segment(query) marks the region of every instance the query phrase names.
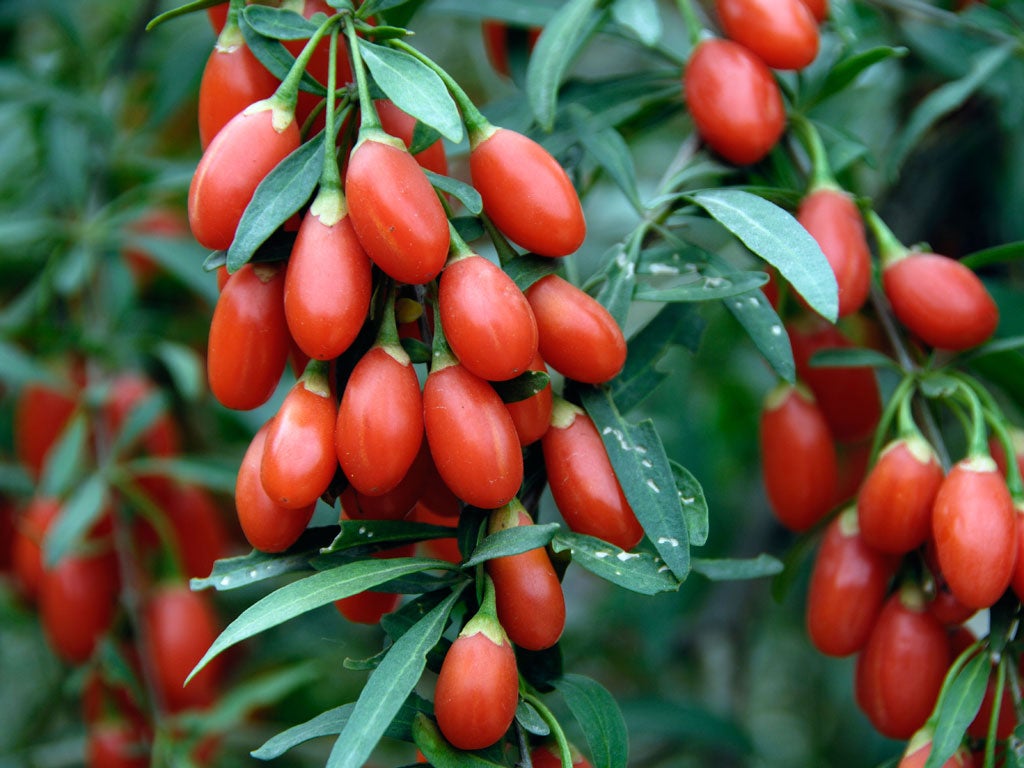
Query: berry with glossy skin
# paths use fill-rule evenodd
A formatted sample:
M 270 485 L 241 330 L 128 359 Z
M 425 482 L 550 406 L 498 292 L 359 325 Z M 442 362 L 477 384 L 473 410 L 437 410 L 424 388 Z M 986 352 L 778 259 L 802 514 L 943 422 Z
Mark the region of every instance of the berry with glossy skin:
M 801 532 L 810 528 L 823 518 L 834 503 L 837 484 L 836 452 L 824 417 L 811 395 L 800 387 L 783 384 L 768 394 L 763 405 L 760 428 L 760 442 L 764 483 L 770 505 L 778 520 L 792 531 Z
M 387 274 L 400 282 L 418 284 L 429 282 L 439 274 L 447 257 L 449 245 L 449 225 L 443 208 L 432 186 L 420 167 L 401 141 L 381 133 L 381 138 L 362 139 L 352 151 L 345 179 L 345 195 L 349 202 L 349 212 L 355 232 L 369 257 Z
M 385 132 L 402 140 L 406 147 L 411 149 L 413 143 L 415 130 L 418 121 L 396 106 L 389 100 L 382 99 L 374 102 L 382 126 Z M 434 143 L 413 156 L 421 167 L 443 176 L 448 176 L 448 165 L 443 143 L 439 138 Z
M 339 191 L 333 195 L 321 193 L 304 217 L 288 263 L 284 286 L 284 311 L 290 334 L 303 353 L 314 359 L 329 360 L 339 356 L 352 344 L 362 327 L 368 311 L 372 286 L 371 264 L 355 233 Z
M 891 738 L 908 739 L 924 724 L 933 708 L 946 673 L 952 660 L 949 640 L 944 628 L 926 609 L 923 596 L 917 588 L 904 588 L 886 601 L 864 649 L 857 660 L 856 681 L 857 702 L 879 732 Z
M 787 324 L 798 379 L 810 388 L 834 439 L 844 442 L 858 442 L 872 436 L 881 417 L 882 407 L 880 392 L 874 371 L 869 367 L 816 367 L 810 363 L 815 354 L 825 349 L 850 349 L 854 345 L 836 326 L 820 318 L 810 317 L 805 319 Z
M 805 197 L 797 210 L 797 219 L 816 241 L 826 257 L 836 277 L 838 289 L 839 317 L 844 317 L 858 311 L 867 299 L 871 282 L 872 270 L 870 250 L 867 243 L 864 223 L 856 204 L 850 196 L 841 189 L 829 187 L 819 187 Z
M 795 70 L 802 69 L 812 62 L 817 55 L 819 44 L 818 25 L 813 13 L 801 0 L 716 0 L 716 9 L 726 35 L 732 40 L 748 48 L 771 68 Z
M 984 285 L 974 272 L 956 260 L 933 253 L 911 252 L 900 258 L 890 261 L 883 269 L 883 288 L 898 320 L 925 343 L 936 348 L 958 351 L 976 346 L 988 340 L 996 330 L 999 318 L 998 308 Z
M 206 593 L 193 592 L 184 584 L 166 583 L 157 587 L 149 597 L 143 609 L 146 648 L 155 673 L 154 683 L 161 700 L 170 712 L 177 712 L 187 709 L 204 709 L 213 704 L 220 692 L 223 669 L 223 657 L 217 656 L 183 688 L 184 681 L 220 633 L 220 623 Z
M 212 250 L 227 250 L 234 239 L 238 224 L 258 185 L 283 159 L 300 146 L 299 129 L 293 115 L 269 108 L 269 102 L 257 102 L 232 118 L 213 139 L 200 160 L 190 185 L 188 197 L 189 222 L 193 235 L 200 244 Z M 275 124 L 275 115 L 283 115 L 279 119 L 280 130 Z
M 929 443 L 919 436 L 896 439 L 884 448 L 862 486 L 857 503 L 862 538 L 872 547 L 883 552 L 902 554 L 915 549 L 926 541 L 931 530 L 932 508 L 944 475 L 941 465 Z
M 395 489 L 409 472 L 419 452 L 423 437 L 423 402 L 418 377 L 407 355 L 399 345 L 378 345 L 370 349 L 355 366 L 345 387 L 336 419 L 335 444 L 337 459 L 353 487 L 362 494 L 379 496 Z M 414 495 L 406 510 L 416 501 Z
M 510 380 L 525 371 L 538 351 L 538 328 L 530 303 L 512 280 L 501 268 L 479 255 L 472 254 L 449 262 L 441 274 L 438 291 L 439 312 L 446 339 L 462 365 L 481 378 L 491 381 Z
M 545 548 L 541 547 L 520 554 L 490 559 L 485 566 L 495 586 L 498 619 L 513 643 L 528 650 L 539 651 L 553 646 L 561 636 L 565 621 L 565 602 L 561 585 Z M 533 520 L 518 501 L 513 502 L 491 513 L 488 529 L 489 535 L 505 529 L 533 525 Z
M 518 492 L 523 479 L 523 463 L 521 450 L 512 420 L 500 398 L 488 383 L 457 363 L 432 369 L 426 380 L 423 393 L 425 431 L 431 454 L 440 476 L 453 492 L 465 502 L 486 509 L 495 509 L 509 502 Z
M 759 161 L 775 146 L 784 131 L 786 118 L 779 87 L 765 63 L 739 43 L 721 39 L 709 39 L 697 44 L 684 70 L 683 81 L 686 104 L 702 138 L 713 150 L 735 164 L 744 165 Z
M 200 83 L 198 102 L 198 122 L 201 147 L 205 150 L 219 131 L 234 117 L 255 102 L 271 97 L 280 83 L 263 65 L 246 45 L 239 29 L 236 25 L 227 32 L 221 33 L 208 59 Z
M 497 742 L 507 731 L 513 720 L 518 701 L 518 677 L 515 653 L 504 631 L 493 615 L 493 605 L 487 615 L 483 610 L 470 620 L 448 650 L 439 673 L 435 690 L 434 707 L 438 725 L 446 739 L 458 749 L 469 750 L 483 749 Z
M 17 400 L 14 417 L 14 448 L 19 461 L 35 481 L 39 479 L 49 452 L 62 433 L 76 408 L 76 401 L 71 389 L 58 388 L 45 383 L 29 383 L 22 390 Z
M 586 225 L 579 197 L 565 170 L 540 144 L 517 132 L 502 128 L 475 132 L 471 137 L 470 172 L 473 185 L 481 195 L 485 212 L 507 237 L 525 249 L 542 256 L 559 257 L 571 254 L 579 248 L 586 236 Z
M 520 443 L 524 447 L 533 443 L 542 438 L 550 425 L 553 401 L 552 389 L 550 381 L 543 389 L 526 399 L 515 402 L 505 403 L 506 408 L 512 418 Z M 529 366 L 529 370 L 548 373 L 547 367 L 538 351 Z
M 111 627 L 117 611 L 119 588 L 119 579 L 116 558 L 110 551 L 97 554 L 85 555 L 72 554 L 65 556 L 52 569 L 44 571 L 40 585 L 39 601 L 42 624 L 51 647 L 60 658 L 72 664 L 82 664 L 91 657 L 98 643 Z
M 316 363 L 311 365 L 286 396 L 268 430 L 260 468 L 260 480 L 268 496 L 278 504 L 289 509 L 303 509 L 315 504 L 317 499 L 327 490 L 338 466 L 334 448 L 337 404 L 329 386 L 325 363 Z
M 642 539 L 644 532 L 624 494 L 600 435 L 590 417 L 580 409 L 564 401 L 555 401 L 551 424 L 541 441 L 548 479 L 556 505 L 569 527 L 575 532 L 597 537 L 629 551 Z
M 557 275 L 549 275 L 530 285 L 525 294 L 536 319 L 538 334 L 538 350 L 546 363 L 564 376 L 581 382 L 594 384 L 606 382 L 615 377 L 626 363 L 627 347 L 623 333 L 613 317 L 596 299 Z
M 877 552 L 865 544 L 858 530 L 856 511 L 851 507 L 838 516 L 827 528 L 814 566 L 807 598 L 806 620 L 809 637 L 819 651 L 829 656 L 847 656 L 860 650 L 867 641 L 886 596 L 889 582 L 895 570 L 896 560 Z
M 212 393 L 223 406 L 238 410 L 250 410 L 266 402 L 274 392 L 286 365 L 290 344 L 283 299 L 285 278 L 284 268 L 276 264 L 247 264 L 232 276 L 221 292 L 211 321 L 208 348 L 208 379 Z
M 978 609 L 990 607 L 1000 598 L 1010 584 L 1017 556 L 1017 514 L 1005 482 L 991 457 L 981 456 L 961 460 L 950 471 L 940 486 L 934 502 L 932 516 L 932 535 L 939 564 L 944 578 L 954 596 L 966 607 Z
M 246 539 L 255 549 L 265 552 L 280 552 L 289 548 L 305 530 L 314 512 L 315 503 L 301 509 L 289 509 L 274 501 L 264 489 L 260 476 L 266 440 L 272 421 L 268 421 L 254 436 L 242 460 L 236 480 L 235 501 L 238 520 Z

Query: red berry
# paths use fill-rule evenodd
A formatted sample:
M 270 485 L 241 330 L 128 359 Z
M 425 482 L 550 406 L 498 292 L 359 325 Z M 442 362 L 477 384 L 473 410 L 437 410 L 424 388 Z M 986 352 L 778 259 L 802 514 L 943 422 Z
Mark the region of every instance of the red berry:
M 550 381 L 542 390 L 523 400 L 505 404 L 514 424 L 520 443 L 524 447 L 533 443 L 542 438 L 549 426 L 551 418 L 553 399 Z M 547 368 L 541 356 L 538 352 L 529 366 L 529 370 L 547 373 Z
M 897 565 L 894 559 L 873 550 L 863 540 L 857 528 L 856 512 L 850 507 L 828 526 L 814 566 L 807 598 L 807 628 L 811 641 L 820 652 L 833 656 L 846 656 L 861 650 L 867 641 L 886 596 L 888 585 Z
M 151 764 L 152 745 L 149 735 L 130 722 L 121 720 L 103 720 L 91 726 L 88 733 L 86 749 L 87 753 L 86 762 L 87 768 L 148 768 Z
M 484 210 L 498 228 L 514 242 L 527 250 L 542 256 L 555 257 L 565 256 L 576 251 L 586 238 L 586 225 L 581 204 L 574 186 L 563 168 L 540 144 L 517 132 L 502 128 L 489 133 L 471 136 L 470 169 L 472 183 L 483 199 Z
M 761 416 L 760 441 L 764 481 L 770 506 L 780 522 L 792 531 L 805 531 L 820 521 L 834 504 L 837 484 L 836 452 L 824 416 L 812 397 L 800 387 L 781 385 L 766 396 Z
M 784 131 L 786 117 L 779 88 L 767 66 L 744 46 L 728 40 L 709 39 L 702 42 L 694 49 L 684 70 L 683 81 L 686 103 L 700 135 L 713 150 L 735 164 L 744 165 L 759 161 L 775 146 Z
M 98 643 L 111 627 L 117 611 L 119 590 L 119 579 L 116 558 L 111 552 L 86 555 L 73 554 L 66 556 L 51 569 L 44 572 L 40 585 L 39 600 L 42 624 L 51 647 L 62 659 L 73 664 L 82 664 L 91 657 Z
M 1017 556 L 1016 512 L 1005 481 L 999 473 L 992 459 L 986 456 L 965 459 L 957 463 L 942 482 L 934 502 L 932 517 L 932 532 L 941 571 L 953 594 L 965 606 L 977 609 L 987 608 L 997 601 L 1010 584 Z
M 499 381 L 514 378 L 528 368 L 538 350 L 538 329 L 530 303 L 509 276 L 500 267 L 476 254 L 449 263 L 441 274 L 438 291 L 438 305 L 445 337 L 462 365 L 481 378 L 491 381 Z
M 277 78 L 269 72 L 250 50 L 242 38 L 241 31 L 235 28 L 229 40 L 218 39 L 207 61 L 200 83 L 198 102 L 198 120 L 201 148 L 206 149 L 217 134 L 231 119 L 254 103 L 272 96 L 279 84 Z
M 800 0 L 716 0 L 718 15 L 727 36 L 734 41 L 748 48 L 772 68 L 796 70 L 804 68 L 814 60 L 818 52 L 819 38 L 817 22 L 810 9 Z
M 917 436 L 894 440 L 882 451 L 862 486 L 857 503 L 862 538 L 871 546 L 880 551 L 896 554 L 903 554 L 917 548 L 927 540 L 931 527 L 932 507 L 944 476 L 943 470 L 931 446 L 922 438 Z
M 488 560 L 486 564 L 487 573 L 494 582 L 498 618 L 510 639 L 517 646 L 536 651 L 552 647 L 561 636 L 565 621 L 565 602 L 561 585 L 545 548 L 541 547 L 520 554 Z M 488 534 L 514 527 L 533 525 L 533 521 L 520 504 L 515 502 L 491 513 Z
M 289 352 L 290 340 L 284 310 L 285 269 L 275 264 L 248 264 L 233 275 L 220 294 L 210 326 L 208 350 L 208 379 L 212 393 L 222 405 L 238 410 L 250 410 L 266 402 L 273 393 L 283 372 Z
M 360 141 L 351 153 L 345 181 L 345 194 L 348 200 L 350 217 L 357 236 L 369 256 L 385 273 L 401 282 L 416 284 L 429 282 L 439 274 L 446 260 L 449 246 L 449 225 L 439 198 L 418 164 L 399 139 L 393 139 L 399 146 L 373 139 Z
M 526 296 L 536 320 L 538 331 L 538 350 L 546 363 L 565 376 L 580 382 L 596 384 L 608 381 L 616 376 L 625 364 L 627 348 L 623 332 L 609 312 L 591 296 L 557 275 L 548 275 L 527 288 Z
M 41 496 L 35 496 L 28 504 L 16 524 L 16 532 L 12 547 L 12 570 L 20 592 L 30 602 L 36 601 L 44 574 L 41 549 L 47 530 L 60 512 L 61 504 L 58 499 Z
M 523 463 L 521 450 L 512 420 L 500 398 L 487 382 L 474 375 L 460 364 L 430 370 L 423 392 L 425 429 L 430 451 L 437 469 L 444 481 L 459 498 L 472 505 L 486 509 L 495 509 L 509 502 L 518 492 L 523 479 Z
M 18 459 L 33 479 L 39 480 L 49 451 L 62 433 L 76 407 L 76 401 L 71 389 L 63 390 L 43 383 L 30 383 L 23 388 L 17 400 L 14 418 L 14 447 Z
M 642 538 L 644 532 L 623 492 L 600 435 L 590 417 L 580 409 L 563 402 L 555 406 L 550 427 L 542 438 L 542 447 L 548 480 L 557 507 L 572 531 L 603 539 L 625 550 L 631 550 Z
M 886 265 L 883 272 L 884 291 L 898 320 L 929 346 L 956 351 L 967 349 L 987 341 L 995 332 L 999 318 L 998 307 L 977 275 L 961 263 L 948 257 L 931 253 L 913 252 Z
M 394 105 L 391 101 L 382 99 L 374 102 L 379 117 L 383 128 L 387 133 L 402 140 L 406 147 L 411 149 L 413 142 L 415 129 L 418 121 Z M 439 138 L 428 147 L 413 156 L 421 167 L 443 176 L 448 176 L 448 165 L 443 143 Z
M 866 238 L 864 223 L 856 204 L 848 194 L 838 188 L 822 187 L 813 191 L 803 199 L 797 212 L 797 219 L 814 238 L 826 257 L 836 277 L 838 287 L 839 317 L 844 317 L 858 311 L 867 299 L 871 283 L 872 271 L 871 257 Z
M 559 749 L 556 743 L 548 743 L 539 746 L 532 750 L 530 756 L 534 768 L 563 768 Z M 572 757 L 572 768 L 592 768 L 591 763 L 570 744 L 570 750 Z

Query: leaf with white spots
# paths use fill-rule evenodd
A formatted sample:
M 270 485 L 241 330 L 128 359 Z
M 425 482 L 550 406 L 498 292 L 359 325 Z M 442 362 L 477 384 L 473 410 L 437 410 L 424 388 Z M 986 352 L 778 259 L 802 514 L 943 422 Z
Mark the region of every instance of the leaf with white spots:
M 685 579 L 690 567 L 688 530 L 674 476 L 659 435 L 650 418 L 632 425 L 621 415 L 608 390 L 603 388 L 589 388 L 581 391 L 582 403 L 600 433 L 612 464 L 627 499 L 647 535 L 674 576 L 680 580 Z
M 554 552 L 570 551 L 574 562 L 597 576 L 625 589 L 642 594 L 650 595 L 678 590 L 681 582 L 675 578 L 661 559 L 648 552 L 627 552 L 603 540 L 586 535 L 563 531 L 556 534 L 550 543 Z

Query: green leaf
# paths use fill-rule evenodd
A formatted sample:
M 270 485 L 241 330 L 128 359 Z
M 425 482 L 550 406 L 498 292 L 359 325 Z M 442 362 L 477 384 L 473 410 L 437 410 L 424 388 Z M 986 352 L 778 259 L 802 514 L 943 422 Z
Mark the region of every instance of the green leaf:
M 34 481 L 27 473 L 24 466 L 19 462 L 9 463 L 0 461 L 0 491 L 13 496 L 27 497 L 33 494 L 36 488 Z
M 574 562 L 597 576 L 621 587 L 640 594 L 653 595 L 658 593 L 678 590 L 680 584 L 661 559 L 647 552 L 627 552 L 609 543 L 594 537 L 563 531 L 556 534 L 550 543 L 554 552 L 570 551 Z
M 730 275 L 703 275 L 698 272 L 690 273 L 694 276 L 684 283 L 663 287 L 658 287 L 642 284 L 636 288 L 633 297 L 636 301 L 665 302 L 695 302 L 726 299 L 760 289 L 768 280 L 767 273 L 759 272 L 737 272 Z
M 655 46 L 661 37 L 662 27 L 657 3 L 653 0 L 614 0 L 612 7 L 612 14 L 615 21 L 620 25 L 632 31 L 642 43 L 648 46 Z
M 281 225 L 295 214 L 308 201 L 319 181 L 323 165 L 324 140 L 322 136 L 302 144 L 280 163 L 260 182 L 239 223 L 236 235 L 227 253 L 227 264 L 229 271 L 233 273 L 250 261 L 257 250 Z
M 276 8 L 260 5 L 244 6 L 243 13 L 246 21 L 257 34 L 267 38 L 282 40 L 301 40 L 310 38 L 318 29 L 318 25 L 308 20 L 300 14 L 290 10 Z
M 87 414 L 78 410 L 66 424 L 54 446 L 50 449 L 44 464 L 40 481 L 41 492 L 48 497 L 62 497 L 71 487 L 84 468 L 88 455 L 89 425 Z
M 452 196 L 459 200 L 468 212 L 476 216 L 480 215 L 483 209 L 482 198 L 475 188 L 470 185 L 453 178 L 441 175 L 428 170 L 424 169 L 425 174 L 435 188 Z
M 193 483 L 221 493 L 232 494 L 235 488 L 238 466 L 238 460 L 229 460 L 222 456 L 193 456 L 163 458 L 147 457 L 135 459 L 122 465 L 126 469 L 136 475 L 160 475 L 176 479 L 182 482 Z
M 501 265 L 503 269 L 523 292 L 536 282 L 545 277 L 558 271 L 558 265 L 555 260 L 541 257 L 530 254 L 523 254 Z
M 515 403 L 529 398 L 546 388 L 550 383 L 550 376 L 546 372 L 528 370 L 512 379 L 505 381 L 491 382 L 492 386 L 499 395 L 504 403 Z
M 456 590 L 417 624 L 396 640 L 376 670 L 371 673 L 356 702 L 349 719 L 342 730 L 327 762 L 328 768 L 361 768 L 366 761 L 420 678 L 425 667 L 427 654 L 439 641 L 455 602 L 462 588 Z
M 682 346 L 695 353 L 707 323 L 692 304 L 672 303 L 662 308 L 655 317 L 629 340 L 627 358 L 623 369 L 611 383 L 612 396 L 621 413 L 627 413 L 644 401 L 649 394 L 668 377 L 668 373 L 658 370 L 657 366 L 672 346 Z
M 40 364 L 37 359 L 27 354 L 15 345 L 0 340 L 0 380 L 8 387 L 12 389 L 19 389 L 29 383 L 37 383 L 60 388 L 62 383 L 51 370 Z
M 543 129 L 549 131 L 553 130 L 559 87 L 567 72 L 571 63 L 587 41 L 596 31 L 604 17 L 603 13 L 597 13 L 598 0 L 568 0 L 546 25 L 531 54 L 527 70 L 526 92 L 532 112 Z
M 418 364 L 429 363 L 432 358 L 431 347 L 418 339 L 410 337 L 402 337 L 401 344 L 403 348 L 409 356 L 411 363 Z
M 190 674 L 189 679 L 200 670 L 213 658 L 229 647 L 318 607 L 372 588 L 401 576 L 437 568 L 449 571 L 452 567 L 448 562 L 424 558 L 406 558 L 382 559 L 373 558 L 355 562 L 314 574 L 280 588 L 249 607 L 221 633 Z
M 964 355 L 962 359 L 967 360 L 971 360 L 992 355 L 997 355 L 1018 350 L 1024 347 L 1024 336 L 1016 336 L 1012 337 L 1000 338 L 982 345 L 973 349 L 968 353 Z
M 903 47 L 878 46 L 844 59 L 830 69 L 820 88 L 813 96 L 810 101 L 811 105 L 819 103 L 844 90 L 866 70 L 878 63 L 894 57 L 904 57 L 909 51 Z
M 636 183 L 637 173 L 629 147 L 621 135 L 614 127 L 594 125 L 593 116 L 582 107 L 575 104 L 570 106 L 568 112 L 571 124 L 576 135 L 586 151 L 597 164 L 620 189 L 637 212 L 643 216 L 644 208 Z
M 961 263 L 973 270 L 996 264 L 1007 263 L 1024 259 L 1024 241 L 1017 241 L 974 252 L 960 259 Z
M 670 460 L 670 464 L 674 479 L 676 488 L 685 519 L 690 543 L 694 546 L 702 546 L 706 543 L 709 532 L 709 514 L 707 502 L 700 484 L 690 471 L 681 465 Z
M 51 568 L 74 549 L 77 544 L 82 542 L 105 508 L 108 498 L 108 486 L 105 478 L 99 474 L 93 474 L 81 483 L 62 506 L 61 511 L 47 531 L 43 543 L 43 561 L 46 568 Z
M 639 244 L 624 244 L 620 243 L 612 246 L 603 258 L 605 265 L 594 281 L 600 280 L 603 284 L 596 298 L 599 303 L 607 309 L 620 327 L 625 325 L 634 295 L 636 283 L 636 263 L 639 258 Z
M 783 568 L 782 562 L 766 553 L 750 559 L 715 559 L 693 558 L 692 565 L 694 571 L 713 581 L 746 580 L 773 576 L 782 572 Z
M 284 553 L 269 554 L 254 550 L 246 555 L 217 560 L 210 575 L 205 578 L 192 578 L 189 584 L 193 590 L 211 588 L 221 591 L 235 589 L 285 574 L 313 570 L 309 560 L 319 552 L 322 545 L 333 533 L 336 527 L 307 529 L 293 545 Z
M 475 0 L 432 0 L 431 12 L 452 14 L 471 18 L 500 20 L 519 27 L 545 25 L 560 7 L 558 0 L 487 0 L 486 4 Z
M 162 391 L 154 391 L 132 407 L 118 432 L 113 435 L 113 444 L 111 448 L 113 455 L 118 456 L 136 443 L 139 439 L 167 409 L 166 399 Z
M 438 141 L 440 140 L 440 134 L 434 129 L 421 122 L 416 121 L 411 142 L 410 141 L 409 152 L 414 155 L 418 154 L 428 149 Z
M 326 711 L 307 721 L 283 731 L 270 739 L 250 754 L 255 758 L 263 760 L 272 760 L 284 754 L 289 750 L 298 745 L 320 737 L 340 734 L 351 716 L 356 703 L 348 703 Z M 384 733 L 391 738 L 407 740 L 411 735 L 412 724 L 415 716 L 429 706 L 424 700 L 414 694 L 408 698 Z
M 376 83 L 393 103 L 408 114 L 435 130 L 455 144 L 463 139 L 463 127 L 460 113 L 440 77 L 426 65 L 406 52 L 360 40 L 360 52 Z
M 704 209 L 744 243 L 750 250 L 777 268 L 782 275 L 815 311 L 831 321 L 836 321 L 838 308 L 838 290 L 834 273 L 816 241 L 788 212 L 761 198 L 741 190 L 716 189 L 692 193 L 688 198 Z
M 681 581 L 686 577 L 690 567 L 688 532 L 673 474 L 658 433 L 650 419 L 632 425 L 620 415 L 607 389 L 589 388 L 581 390 L 582 403 L 598 430 L 627 500 L 654 546 L 675 577 Z
M 559 523 L 548 523 L 510 528 L 498 531 L 485 537 L 477 546 L 468 560 L 464 563 L 464 567 L 474 566 L 494 558 L 518 554 L 546 546 L 561 529 Z
M 814 368 L 846 368 L 869 367 L 900 369 L 894 360 L 886 355 L 875 350 L 863 348 L 831 348 L 818 351 L 810 358 L 809 365 Z
M 195 349 L 184 344 L 166 340 L 157 343 L 153 350 L 154 354 L 168 372 L 175 388 L 186 402 L 196 402 L 206 390 L 206 369 L 204 360 Z
M 422 540 L 451 537 L 453 532 L 449 527 L 399 520 L 343 520 L 341 524 L 341 530 L 331 545 L 323 550 L 324 554 L 345 550 L 357 547 L 393 545 Z
M 515 718 L 518 724 L 529 733 L 542 737 L 547 736 L 551 733 L 550 728 L 537 711 L 530 703 L 521 699 L 517 707 Z
M 554 683 L 584 733 L 593 761 L 594 768 L 626 768 L 628 761 L 628 735 L 622 714 L 613 696 L 601 685 L 592 679 L 578 674 L 568 674 Z
M 782 321 L 762 291 L 757 290 L 745 295 L 739 295 L 723 303 L 733 316 L 744 328 L 754 344 L 779 376 L 790 383 L 795 382 L 796 373 L 792 350 L 788 335 L 785 331 Z
M 256 58 L 279 80 L 284 81 L 296 59 L 280 42 L 261 36 L 251 27 L 244 13 L 239 18 L 239 24 L 245 43 Z M 303 72 L 300 83 L 301 89 L 319 96 L 326 96 L 326 89 L 323 84 L 318 83 L 308 72 Z
M 940 120 L 960 107 L 980 88 L 987 84 L 1014 52 L 1018 44 L 1014 40 L 998 46 L 985 49 L 973 58 L 970 69 L 967 74 L 936 89 L 921 101 L 906 120 L 902 131 L 888 154 L 888 170 L 891 177 L 896 177 L 903 162 L 920 139 Z
M 980 709 L 992 669 L 989 654 L 977 651 L 958 671 L 955 677 L 946 683 L 936 711 L 937 719 L 931 751 L 923 768 L 940 768 L 951 757 L 961 744 L 967 729 Z
M 448 743 L 433 720 L 421 713 L 417 715 L 412 727 L 412 734 L 416 745 L 434 768 L 506 768 L 506 764 L 492 761 L 476 753 L 457 750 Z

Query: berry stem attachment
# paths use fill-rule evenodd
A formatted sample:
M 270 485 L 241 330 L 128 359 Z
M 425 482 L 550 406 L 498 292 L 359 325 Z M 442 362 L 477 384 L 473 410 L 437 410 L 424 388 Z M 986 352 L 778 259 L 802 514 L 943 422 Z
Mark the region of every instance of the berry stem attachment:
M 820 135 L 813 123 L 803 115 L 795 113 L 791 116 L 790 121 L 798 137 L 808 153 L 811 163 L 811 177 L 808 192 L 824 189 L 841 189 L 835 179 L 830 166 L 825 148 Z
M 360 112 L 360 141 L 368 134 L 385 134 L 371 97 L 365 64 L 362 57 L 354 21 L 350 14 L 345 14 L 344 26 L 352 57 L 354 75 L 358 89 Z
M 456 364 L 458 361 L 448 343 L 443 330 L 438 303 L 435 296 L 432 302 L 434 317 L 434 333 L 432 341 L 432 357 L 430 371 L 438 371 Z
M 504 235 L 493 223 L 489 217 L 485 214 L 481 214 L 480 218 L 489 236 L 493 243 L 501 264 L 505 265 L 519 256 L 519 254 Z
M 908 255 L 910 251 L 895 235 L 874 210 L 869 208 L 865 212 L 864 217 L 877 242 L 883 270 Z
M 400 341 L 397 325 L 395 306 L 398 288 L 392 281 L 388 281 L 386 293 L 386 298 L 381 322 L 375 342 L 375 345 L 380 347 L 398 362 L 403 365 L 410 365 L 411 361 Z
M 335 189 L 340 190 L 342 186 L 336 151 L 332 151 L 335 145 L 336 118 L 335 111 L 336 107 L 337 55 L 338 30 L 336 26 L 331 31 L 329 54 L 329 63 L 324 138 L 325 143 L 324 162 L 320 182 L 321 189 Z
M 957 375 L 958 388 L 970 410 L 970 415 L 967 458 L 990 457 L 987 441 L 987 433 L 985 413 L 981 400 L 970 382 Z
M 283 131 L 294 119 L 294 114 L 298 96 L 299 85 L 307 67 L 309 61 L 325 34 L 329 33 L 340 19 L 342 15 L 334 15 L 327 18 L 309 39 L 296 59 L 285 78 L 272 96 L 264 102 L 273 110 L 273 124 L 276 130 Z

